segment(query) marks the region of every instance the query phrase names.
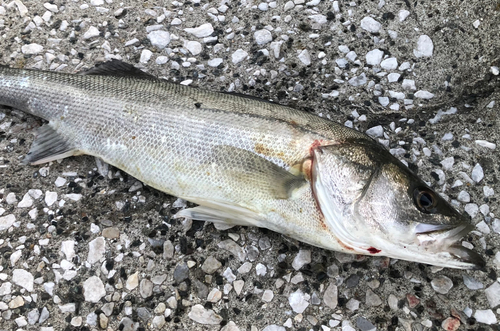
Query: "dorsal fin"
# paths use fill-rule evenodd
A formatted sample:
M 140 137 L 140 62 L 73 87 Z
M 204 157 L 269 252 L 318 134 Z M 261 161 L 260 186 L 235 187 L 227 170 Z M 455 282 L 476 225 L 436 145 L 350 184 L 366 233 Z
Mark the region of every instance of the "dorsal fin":
M 125 77 L 129 77 L 141 79 L 158 80 L 158 78 L 139 69 L 130 64 L 117 59 L 113 59 L 110 61 L 99 64 L 92 68 L 88 70 L 82 72 L 79 74 L 86 75 L 97 75 L 104 76 Z

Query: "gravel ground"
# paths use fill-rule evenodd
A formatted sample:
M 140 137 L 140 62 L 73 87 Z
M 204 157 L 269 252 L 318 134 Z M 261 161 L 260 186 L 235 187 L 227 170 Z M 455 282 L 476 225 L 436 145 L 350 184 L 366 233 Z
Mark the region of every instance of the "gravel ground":
M 233 91 L 275 101 L 319 114 L 371 134 L 452 202 L 460 210 L 470 214 L 477 227 L 462 243 L 482 253 L 487 262 L 486 272 L 443 269 L 409 262 L 341 254 L 318 249 L 265 230 L 241 227 L 220 231 L 211 224 L 171 220 L 170 216 L 187 203 L 147 187 L 126 174 L 84 155 L 37 167 L 20 164 L 33 139 L 33 131 L 42 121 L 10 108 L 0 107 L 0 328 L 4 330 L 118 330 L 174 329 L 205 330 L 500 330 L 500 267 L 498 201 L 500 170 L 499 146 L 500 62 L 500 1 L 352 1 L 304 0 L 269 2 L 237 1 L 146 1 L 78 0 L 43 2 L 17 0 L 0 2 L 0 63 L 12 66 L 76 72 L 108 59 L 119 58 L 173 81 L 213 90 Z

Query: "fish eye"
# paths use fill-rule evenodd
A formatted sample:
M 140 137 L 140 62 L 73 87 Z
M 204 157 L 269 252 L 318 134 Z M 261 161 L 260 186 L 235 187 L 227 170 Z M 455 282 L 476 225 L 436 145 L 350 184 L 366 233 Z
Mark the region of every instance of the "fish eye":
M 427 213 L 431 213 L 434 208 L 436 207 L 437 201 L 436 197 L 434 192 L 426 188 L 416 188 L 414 191 L 414 202 L 418 209 L 422 212 Z

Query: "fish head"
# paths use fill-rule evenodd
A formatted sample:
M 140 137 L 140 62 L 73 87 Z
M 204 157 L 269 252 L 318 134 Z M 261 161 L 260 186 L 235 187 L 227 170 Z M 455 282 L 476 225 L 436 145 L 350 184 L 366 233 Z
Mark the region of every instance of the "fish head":
M 460 245 L 457 241 L 474 228 L 469 218 L 458 212 L 442 197 L 428 186 L 401 162 L 385 149 L 370 138 L 348 141 L 339 145 L 319 146 L 314 149 L 311 183 L 314 194 L 327 226 L 347 252 L 369 255 L 377 255 L 446 267 L 468 269 L 483 269 L 485 263 L 479 254 Z

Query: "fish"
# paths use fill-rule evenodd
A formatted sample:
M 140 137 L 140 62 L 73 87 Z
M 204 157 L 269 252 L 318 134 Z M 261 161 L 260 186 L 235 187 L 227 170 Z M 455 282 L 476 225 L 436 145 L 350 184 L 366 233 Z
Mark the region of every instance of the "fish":
M 113 59 L 79 74 L 12 68 L 3 65 L 0 69 L 0 104 L 18 109 L 46 120 L 38 129 L 33 143 L 23 163 L 35 165 L 82 154 L 92 155 L 122 170 L 155 189 L 191 202 L 198 206 L 181 210 L 173 217 L 207 221 L 226 226 L 252 226 L 266 228 L 305 243 L 328 250 L 360 255 L 381 256 L 450 268 L 467 269 L 484 269 L 485 263 L 480 254 L 461 245 L 458 241 L 474 228 L 469 218 L 460 213 L 392 154 L 366 134 L 310 113 L 274 103 L 227 93 L 220 93 L 173 83 L 155 77 L 125 62 Z

